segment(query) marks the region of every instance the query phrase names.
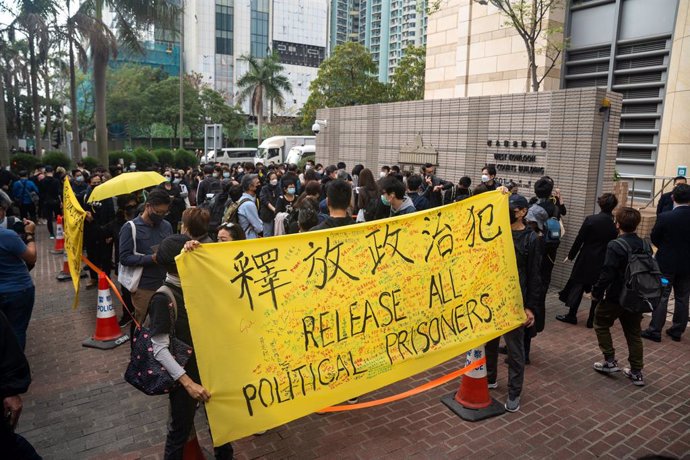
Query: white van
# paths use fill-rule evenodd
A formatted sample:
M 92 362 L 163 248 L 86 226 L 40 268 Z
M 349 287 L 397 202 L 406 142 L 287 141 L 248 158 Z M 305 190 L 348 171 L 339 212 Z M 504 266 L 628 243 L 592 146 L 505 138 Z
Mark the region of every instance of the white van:
M 306 145 L 302 146 L 296 146 L 289 150 L 286 160 L 286 163 L 291 164 L 297 164 L 303 159 L 309 158 L 314 159 L 316 149 L 315 145 Z
M 291 149 L 298 146 L 315 145 L 315 136 L 274 136 L 264 140 L 259 146 L 254 163 L 262 163 L 266 165 L 273 163 L 281 164 L 286 162 L 287 156 Z
M 237 163 L 253 162 L 257 154 L 257 148 L 222 148 L 218 154 L 213 150 L 209 151 L 205 158 L 201 158 L 204 162 L 223 163 L 230 165 Z

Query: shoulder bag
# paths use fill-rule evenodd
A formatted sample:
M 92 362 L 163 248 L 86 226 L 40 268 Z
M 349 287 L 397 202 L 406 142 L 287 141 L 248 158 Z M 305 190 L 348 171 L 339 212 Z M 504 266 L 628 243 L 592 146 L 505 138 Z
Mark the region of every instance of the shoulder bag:
M 118 265 L 118 280 L 122 286 L 126 288 L 130 293 L 135 293 L 138 287 L 143 271 L 143 266 L 140 265 L 136 266 L 128 266 L 124 265 L 120 262 Z M 144 255 L 137 253 L 136 238 L 136 227 L 133 221 L 128 221 L 125 225 L 129 224 L 132 232 L 133 246 L 133 253 L 136 255 Z

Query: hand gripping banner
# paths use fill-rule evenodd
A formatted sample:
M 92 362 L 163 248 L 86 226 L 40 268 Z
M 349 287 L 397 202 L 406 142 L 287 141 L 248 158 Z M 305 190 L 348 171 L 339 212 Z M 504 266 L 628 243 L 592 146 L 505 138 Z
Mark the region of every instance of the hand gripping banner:
M 215 445 L 219 445 L 267 429 L 414 375 L 457 356 L 520 325 L 525 319 L 509 221 L 508 195 L 490 192 L 447 206 L 385 220 L 320 231 L 271 238 L 204 245 L 177 258 L 202 383 L 212 394 L 206 406 Z
M 75 293 L 73 308 L 77 308 L 79 295 L 79 284 L 82 267 L 83 235 L 83 229 L 86 213 L 82 208 L 77 199 L 72 189 L 68 178 L 65 178 L 64 183 L 63 195 L 64 219 L 64 249 L 67 257 L 70 274 L 73 282 Z

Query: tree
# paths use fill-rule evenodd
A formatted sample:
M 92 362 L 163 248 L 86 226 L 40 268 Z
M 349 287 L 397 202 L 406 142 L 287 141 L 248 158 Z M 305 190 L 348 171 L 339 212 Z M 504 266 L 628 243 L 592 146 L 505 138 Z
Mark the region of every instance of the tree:
M 302 111 L 302 126 L 308 130 L 314 122 L 317 108 L 348 106 L 387 102 L 388 98 L 386 85 L 378 81 L 377 72 L 377 66 L 371 55 L 363 45 L 351 41 L 337 46 L 333 52 L 332 56 L 323 61 L 319 68 L 316 78 L 310 84 L 310 95 Z
M 92 0 L 82 3 L 74 17 L 74 23 L 81 36 L 87 39 L 90 48 L 93 68 L 93 81 L 95 105 L 96 139 L 99 163 L 108 165 L 108 156 L 106 110 L 106 80 L 107 66 L 111 56 L 116 57 L 118 49 L 118 43 L 136 52 L 141 52 L 140 32 L 154 26 L 176 31 L 180 9 L 174 0 Z M 117 37 L 103 21 L 103 12 L 106 7 L 112 11 L 117 31 Z
M 551 70 L 555 67 L 560 56 L 565 47 L 565 42 L 561 40 L 556 40 L 554 36 L 563 33 L 562 27 L 549 27 L 547 15 L 554 9 L 561 8 L 562 4 L 561 0 L 487 0 L 508 17 L 506 25 L 514 27 L 524 42 L 528 58 L 528 85 L 533 92 L 538 92 L 541 84 Z M 543 75 L 539 77 L 536 56 L 543 53 L 548 62 L 544 68 Z M 548 44 L 545 46 L 539 46 L 544 40 Z M 473 0 L 485 4 L 486 0 Z
M 178 137 L 179 121 L 179 77 L 170 77 L 166 79 L 156 82 L 150 85 L 143 96 L 145 98 L 147 115 L 152 122 L 157 122 L 165 124 L 172 127 L 174 132 L 174 137 Z M 183 98 L 184 110 L 184 124 L 190 128 L 190 135 L 196 130 L 200 130 L 202 122 L 201 117 L 202 110 L 198 92 L 186 77 L 183 82 L 184 100 Z
M 286 77 L 280 73 L 285 69 L 279 62 L 278 54 L 274 53 L 260 60 L 252 56 L 243 55 L 240 59 L 247 61 L 250 69 L 236 82 L 239 89 L 238 101 L 251 100 L 252 112 L 256 115 L 258 124 L 258 143 L 260 144 L 262 140 L 263 106 L 266 99 L 270 100 L 280 108 L 284 107 L 284 94 L 292 91 L 292 86 Z
M 3 79 L 0 75 L 0 163 L 3 167 L 9 164 L 9 147 L 7 135 L 7 126 L 5 106 L 5 92 Z
M 202 109 L 202 117 L 204 120 L 209 119 L 214 123 L 218 123 L 222 124 L 224 133 L 227 139 L 235 141 L 240 137 L 245 128 L 246 124 L 245 116 L 242 115 L 241 110 L 238 106 L 229 106 L 225 101 L 222 94 L 208 87 L 201 88 L 199 97 Z
M 421 46 L 418 47 L 410 45 L 405 49 L 402 57 L 391 78 L 391 100 L 402 101 L 420 100 L 424 98 L 425 68 L 425 48 Z

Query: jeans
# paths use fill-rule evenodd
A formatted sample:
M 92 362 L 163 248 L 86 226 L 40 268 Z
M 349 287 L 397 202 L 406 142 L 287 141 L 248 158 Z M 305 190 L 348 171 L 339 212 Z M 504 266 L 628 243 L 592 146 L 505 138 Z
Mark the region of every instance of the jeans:
M 618 304 L 605 299 L 597 305 L 594 318 L 594 328 L 600 349 L 606 359 L 610 360 L 615 358 L 615 349 L 613 345 L 610 329 L 613 325 L 616 319 L 619 319 L 624 333 L 628 348 L 629 357 L 628 358 L 632 370 L 642 370 L 643 366 L 643 345 L 641 335 L 641 327 L 642 313 L 636 313 L 626 310 Z
M 26 341 L 26 331 L 28 327 L 34 306 L 35 292 L 35 287 L 33 287 L 18 291 L 7 293 L 0 293 L 0 309 L 8 319 L 21 347 L 22 351 L 25 349 Z
M 524 325 L 503 335 L 507 347 L 509 372 L 508 377 L 508 393 L 509 399 L 513 399 L 521 395 L 524 380 L 525 354 L 524 344 L 525 330 Z M 485 347 L 488 383 L 493 383 L 497 381 L 498 351 L 500 336 L 488 342 Z
M 194 427 L 194 417 L 197 406 L 197 401 L 192 398 L 182 386 L 178 386 L 169 393 L 170 407 L 170 418 L 165 447 L 164 460 L 182 460 L 184 447 Z M 214 449 L 215 458 L 220 460 L 233 459 L 233 449 L 231 444 L 228 443 Z M 194 379 L 190 374 L 190 378 L 198 382 L 198 378 Z
M 688 318 L 690 294 L 690 274 L 685 275 L 664 275 L 670 281 L 662 294 L 659 304 L 652 314 L 652 319 L 649 326 L 648 331 L 655 336 L 660 336 L 660 333 L 666 321 L 667 310 L 669 297 L 672 288 L 675 296 L 675 301 L 674 312 L 672 320 L 672 326 L 667 330 L 669 335 L 676 337 L 680 337 L 685 330 L 688 322 Z
M 269 237 L 274 236 L 274 221 L 268 222 L 263 221 L 263 236 L 265 237 Z

